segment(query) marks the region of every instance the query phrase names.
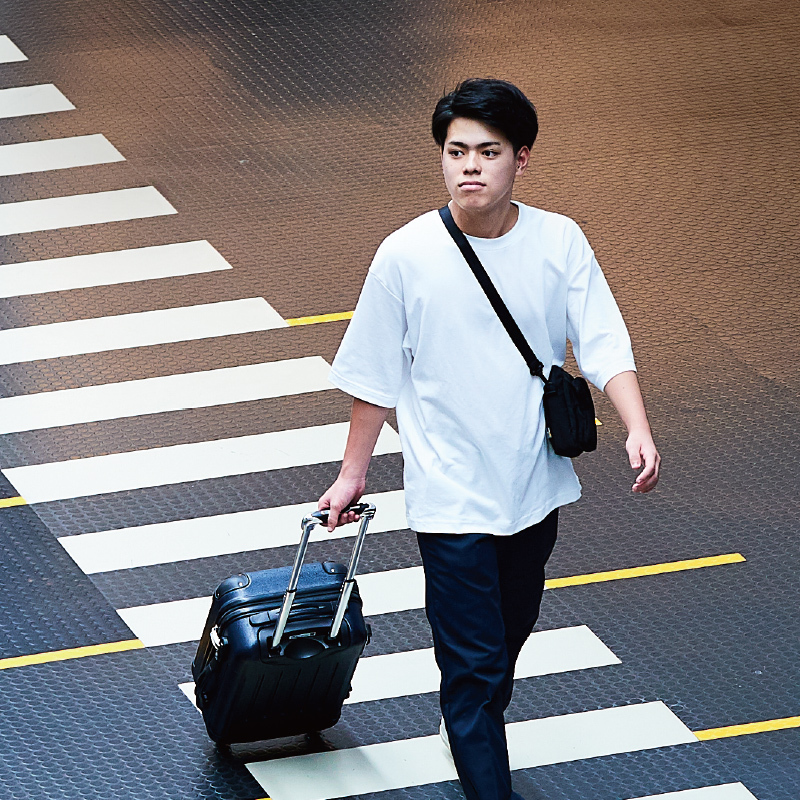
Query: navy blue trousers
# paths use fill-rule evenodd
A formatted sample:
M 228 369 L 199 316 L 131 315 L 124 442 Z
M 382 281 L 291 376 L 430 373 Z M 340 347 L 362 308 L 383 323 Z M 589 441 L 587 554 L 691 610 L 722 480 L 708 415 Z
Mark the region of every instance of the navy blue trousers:
M 503 714 L 512 697 L 515 662 L 537 619 L 544 587 L 544 568 L 556 542 L 558 509 L 539 523 L 513 535 L 417 533 L 426 579 L 426 612 L 432 629 L 436 660 L 441 672 L 440 701 L 456 768 L 467 800 L 523 800 L 512 791 Z

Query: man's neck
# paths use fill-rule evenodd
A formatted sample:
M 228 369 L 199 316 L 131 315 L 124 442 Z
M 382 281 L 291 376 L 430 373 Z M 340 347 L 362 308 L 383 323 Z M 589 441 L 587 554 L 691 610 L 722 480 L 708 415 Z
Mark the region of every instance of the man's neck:
M 509 201 L 508 205 L 497 209 L 482 209 L 478 212 L 472 213 L 467 212 L 451 200 L 449 206 L 455 222 L 464 233 L 471 236 L 490 239 L 497 238 L 509 232 L 514 226 L 518 218 L 519 210 L 517 206 Z

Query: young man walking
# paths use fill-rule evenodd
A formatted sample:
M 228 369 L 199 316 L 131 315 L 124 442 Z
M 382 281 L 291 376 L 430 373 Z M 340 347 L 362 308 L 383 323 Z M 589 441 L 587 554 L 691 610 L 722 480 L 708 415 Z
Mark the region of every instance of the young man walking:
M 542 403 L 542 381 L 531 374 L 436 211 L 430 211 L 390 235 L 377 250 L 354 315 L 332 367 L 331 382 L 354 397 L 348 441 L 339 477 L 319 501 L 319 508 L 330 508 L 329 529 L 356 519 L 341 510 L 361 497 L 372 451 L 389 409 L 395 406 L 404 457 L 404 480 L 409 527 L 417 533 L 426 579 L 426 607 L 441 675 L 442 723 L 467 800 L 522 800 L 511 788 L 503 715 L 512 695 L 515 661 L 537 618 L 544 585 L 544 568 L 555 543 L 559 507 L 578 499 L 581 489 L 569 459 L 556 455 L 547 442 Z M 609 397 L 629 432 L 626 445 L 631 467 L 639 471 L 632 491 L 649 492 L 658 480 L 659 462 L 638 385 L 628 333 L 608 285 L 579 226 L 568 218 L 511 201 L 514 181 L 526 171 L 538 127 L 535 109 L 519 89 L 502 80 L 469 80 L 438 101 L 431 128 L 442 153 L 442 166 L 452 217 L 466 236 L 545 370 L 564 363 L 568 338 L 583 374 Z

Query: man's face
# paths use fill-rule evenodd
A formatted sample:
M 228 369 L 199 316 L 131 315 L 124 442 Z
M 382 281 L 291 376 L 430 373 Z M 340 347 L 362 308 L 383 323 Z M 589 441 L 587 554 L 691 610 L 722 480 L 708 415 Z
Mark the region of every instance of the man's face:
M 529 150 L 525 146 L 515 155 L 511 142 L 498 130 L 475 120 L 460 117 L 453 120 L 449 126 L 442 155 L 442 166 L 446 186 L 454 202 L 466 212 L 471 213 L 505 209 L 510 202 L 514 180 L 524 172 L 528 162 Z

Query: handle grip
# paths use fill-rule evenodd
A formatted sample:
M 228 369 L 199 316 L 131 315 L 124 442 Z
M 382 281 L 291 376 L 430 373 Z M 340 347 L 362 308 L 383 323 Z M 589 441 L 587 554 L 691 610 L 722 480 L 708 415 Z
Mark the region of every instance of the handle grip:
M 351 512 L 355 512 L 357 515 L 361 515 L 370 508 L 370 504 L 366 503 L 358 503 L 349 505 L 340 512 L 342 514 Z M 314 512 L 309 516 L 313 517 L 317 520 L 319 520 L 319 524 L 325 525 L 328 523 L 329 509 Z

